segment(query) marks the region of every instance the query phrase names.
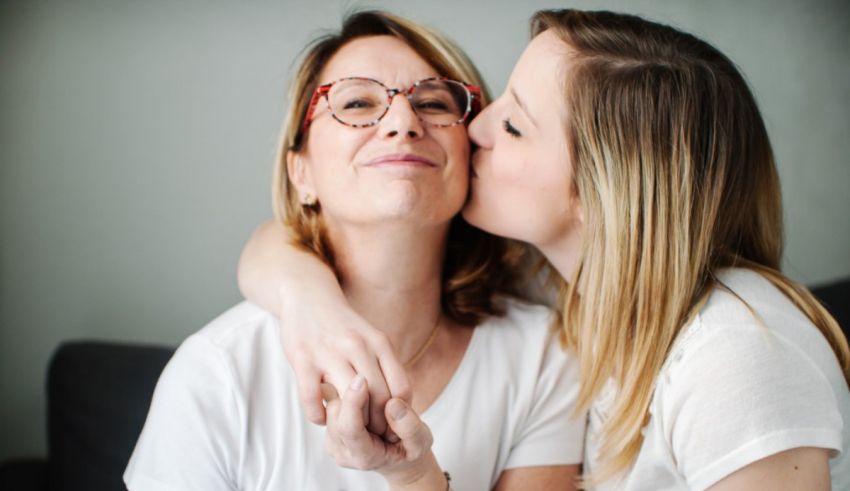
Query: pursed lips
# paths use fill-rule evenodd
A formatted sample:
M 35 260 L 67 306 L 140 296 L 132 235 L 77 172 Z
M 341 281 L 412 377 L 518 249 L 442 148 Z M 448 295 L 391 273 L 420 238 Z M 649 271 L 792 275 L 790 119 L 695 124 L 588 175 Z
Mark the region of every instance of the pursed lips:
M 424 167 L 438 167 L 435 163 L 428 158 L 412 154 L 388 154 L 368 161 L 365 165 L 368 166 L 401 166 Z

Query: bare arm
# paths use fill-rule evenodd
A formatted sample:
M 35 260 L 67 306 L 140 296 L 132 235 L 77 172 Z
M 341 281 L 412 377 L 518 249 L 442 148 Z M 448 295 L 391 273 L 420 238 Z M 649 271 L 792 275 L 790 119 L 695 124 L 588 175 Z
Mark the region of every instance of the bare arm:
M 238 279 L 240 290 L 247 299 L 271 311 L 280 313 L 283 348 L 296 374 L 301 402 L 307 416 L 313 423 L 324 424 L 326 417 L 321 388 L 321 382 L 329 382 L 341 394 L 357 373 L 362 374 L 368 382 L 369 396 L 368 429 L 382 436 L 387 428 L 383 407 L 391 396 L 410 401 L 410 387 L 404 370 L 386 336 L 371 326 L 349 306 L 333 272 L 316 256 L 298 249 L 290 243 L 290 231 L 278 222 L 271 220 L 259 226 L 251 236 L 240 257 Z
M 505 470 L 497 482 L 494 491 L 533 490 L 553 490 L 572 491 L 576 489 L 577 480 L 581 471 L 581 465 L 545 466 L 517 468 Z
M 827 450 L 821 448 L 801 447 L 778 453 L 757 461 L 742 468 L 725 477 L 709 488 L 712 491 L 732 491 L 758 489 L 785 490 L 798 490 L 803 489 L 815 491 L 820 490 L 828 491 L 831 486 L 830 471 Z
M 244 248 L 240 257 L 237 277 L 240 290 L 247 299 L 272 312 L 280 312 L 284 301 L 303 287 L 313 287 L 321 289 L 327 298 L 336 298 L 345 303 L 342 291 L 331 269 L 314 255 L 299 249 L 291 244 L 291 231 L 275 220 L 268 220 L 260 225 L 252 234 Z

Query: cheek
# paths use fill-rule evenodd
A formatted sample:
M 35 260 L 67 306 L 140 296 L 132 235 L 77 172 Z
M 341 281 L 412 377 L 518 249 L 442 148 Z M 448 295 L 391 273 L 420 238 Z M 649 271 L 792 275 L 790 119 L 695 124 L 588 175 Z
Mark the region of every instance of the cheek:
M 443 175 L 443 184 L 448 196 L 453 203 L 458 202 L 462 204 L 466 198 L 469 184 L 469 172 L 470 144 L 465 128 L 461 127 L 447 134 L 439 143 L 445 154 L 446 169 Z
M 340 190 L 349 185 L 354 175 L 353 164 L 358 152 L 368 140 L 368 131 L 357 131 L 344 127 L 333 121 L 332 125 L 325 125 L 315 128 L 308 143 L 309 155 L 313 165 L 312 174 L 315 187 L 321 200 L 323 194 L 326 200 L 333 194 L 338 194 Z
M 550 157 L 517 146 L 501 148 L 497 146 L 475 165 L 478 177 L 472 180 L 472 197 L 464 215 L 470 223 L 492 233 L 536 244 L 546 242 L 560 227 L 560 218 L 568 214 L 569 192 L 569 177 L 563 173 L 565 169 Z

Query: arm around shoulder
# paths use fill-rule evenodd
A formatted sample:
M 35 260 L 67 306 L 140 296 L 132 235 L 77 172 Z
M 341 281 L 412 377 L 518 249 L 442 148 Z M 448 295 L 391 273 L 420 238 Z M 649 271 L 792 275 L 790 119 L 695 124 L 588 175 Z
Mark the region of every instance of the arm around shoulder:
M 342 291 L 332 270 L 316 256 L 293 245 L 291 231 L 277 220 L 267 220 L 254 231 L 245 246 L 240 257 L 237 275 L 239 287 L 245 298 L 274 313 L 280 313 L 282 306 L 282 300 L 293 298 L 302 289 L 313 286 L 312 290 L 322 292 L 340 299 L 344 302 Z

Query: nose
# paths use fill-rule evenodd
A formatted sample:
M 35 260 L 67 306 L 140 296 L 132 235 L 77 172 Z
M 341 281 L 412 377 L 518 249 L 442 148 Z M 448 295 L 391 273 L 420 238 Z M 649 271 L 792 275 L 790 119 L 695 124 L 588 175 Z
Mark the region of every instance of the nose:
M 385 116 L 381 119 L 379 128 L 382 137 L 387 138 L 418 139 L 424 135 L 424 129 L 423 124 L 411 105 L 409 100 L 402 94 L 398 94 L 392 98 L 388 111 Z
M 468 127 L 468 135 L 470 139 L 477 147 L 484 148 L 490 148 L 492 145 L 492 119 L 491 112 L 492 105 L 483 109 L 470 123 Z

